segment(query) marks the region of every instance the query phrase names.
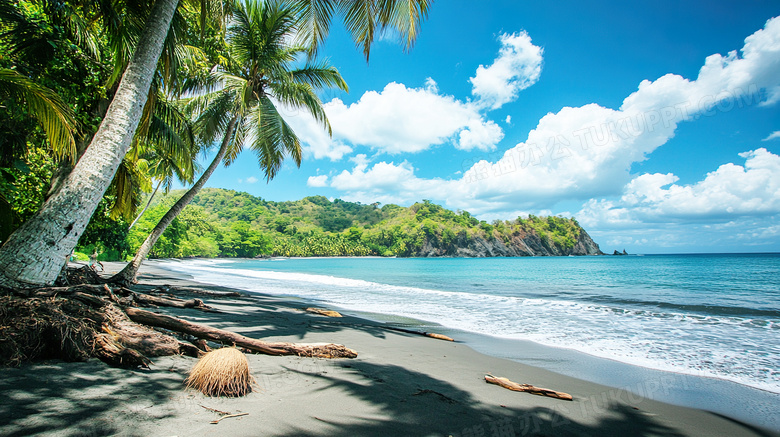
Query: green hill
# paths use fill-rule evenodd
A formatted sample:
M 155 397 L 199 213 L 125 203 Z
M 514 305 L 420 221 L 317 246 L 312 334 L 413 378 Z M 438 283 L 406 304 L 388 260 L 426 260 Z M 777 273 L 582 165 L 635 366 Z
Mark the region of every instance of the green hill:
M 151 257 L 245 257 L 268 256 L 300 257 L 307 256 L 478 256 L 594 255 L 602 252 L 573 218 L 531 216 L 527 218 L 489 223 L 477 219 L 465 211 L 454 212 L 426 200 L 407 207 L 373 204 L 367 205 L 339 200 L 331 201 L 322 196 L 307 197 L 298 201 L 273 202 L 241 192 L 211 188 L 203 190 L 165 232 L 152 251 Z M 174 191 L 155 201 L 126 238 L 132 250 L 137 248 L 157 221 L 183 192 Z

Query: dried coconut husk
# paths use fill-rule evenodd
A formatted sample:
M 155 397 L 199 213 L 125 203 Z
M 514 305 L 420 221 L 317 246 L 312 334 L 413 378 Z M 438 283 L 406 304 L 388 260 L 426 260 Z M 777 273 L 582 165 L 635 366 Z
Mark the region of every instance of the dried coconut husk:
M 243 396 L 249 393 L 256 382 L 250 373 L 248 360 L 244 354 L 232 346 L 213 350 L 204 355 L 194 366 L 185 382 L 186 386 L 197 389 L 208 396 L 226 396 L 230 397 Z

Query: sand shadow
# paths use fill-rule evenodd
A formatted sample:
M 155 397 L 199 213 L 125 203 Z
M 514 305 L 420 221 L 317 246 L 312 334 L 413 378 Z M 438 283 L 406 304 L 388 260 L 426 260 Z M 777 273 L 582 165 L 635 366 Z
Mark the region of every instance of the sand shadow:
M 337 389 L 372 405 L 386 420 L 370 419 L 356 417 L 352 420 L 342 421 L 318 417 L 326 426 L 321 435 L 338 436 L 439 435 L 458 437 L 475 436 L 618 436 L 680 436 L 684 434 L 627 405 L 615 404 L 606 405 L 593 419 L 585 423 L 573 419 L 570 408 L 574 405 L 563 401 L 552 408 L 540 407 L 524 409 L 485 404 L 477 400 L 469 393 L 447 382 L 399 366 L 357 362 L 345 362 L 340 364 L 343 370 L 336 375 L 305 373 L 308 378 L 319 378 L 324 385 L 320 390 Z M 301 429 L 287 434 L 291 436 L 307 434 Z M 294 368 L 287 371 L 297 372 Z
M 170 396 L 182 387 L 183 372 L 171 368 L 151 370 L 130 370 L 110 367 L 98 360 L 93 359 L 82 363 L 67 363 L 60 361 L 52 361 L 27 364 L 17 368 L 4 368 L 0 386 L 0 428 L 3 436 L 16 436 L 55 433 L 59 435 L 75 436 L 134 435 L 132 429 L 116 429 L 117 417 L 125 419 L 121 423 L 132 423 L 136 420 L 163 419 L 176 414 L 174 409 L 157 407 L 170 401 Z

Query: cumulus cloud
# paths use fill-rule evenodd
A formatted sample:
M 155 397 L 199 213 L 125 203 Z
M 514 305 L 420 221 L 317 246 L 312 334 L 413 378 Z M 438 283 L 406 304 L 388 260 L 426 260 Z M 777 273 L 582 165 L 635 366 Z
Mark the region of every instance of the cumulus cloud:
M 675 184 L 679 180 L 674 174 L 641 174 L 625 185 L 623 196 L 618 199 L 592 199 L 585 203 L 581 211 L 576 214 L 580 223 L 590 230 L 592 236 L 609 248 L 634 247 L 654 247 L 656 251 L 671 250 L 699 251 L 718 250 L 728 246 L 732 250 L 754 250 L 760 246 L 767 250 L 776 250 L 780 241 L 777 222 L 780 217 L 780 157 L 762 148 L 740 154 L 745 160 L 744 166 L 731 163 L 723 164 L 696 183 L 684 185 Z
M 653 81 L 642 81 L 635 92 L 625 98 L 619 109 L 611 109 L 594 103 L 579 107 L 565 107 L 540 119 L 535 129 L 530 131 L 526 140 L 503 152 L 479 156 L 465 163 L 462 178 L 449 180 L 414 178 L 417 194 L 414 199 L 429 198 L 444 202 L 452 207 L 468 209 L 477 213 L 538 209 L 566 200 L 583 201 L 596 197 L 621 196 L 626 185 L 632 182 L 631 165 L 644 160 L 648 155 L 673 137 L 679 123 L 702 117 L 708 117 L 749 105 L 768 105 L 780 97 L 780 17 L 767 21 L 765 28 L 746 38 L 740 57 L 735 50 L 724 56 L 717 54 L 707 57 L 695 81 L 671 73 Z M 665 186 L 677 182 L 673 175 L 652 175 L 635 181 L 631 194 L 645 200 L 672 195 Z M 621 209 L 633 208 L 626 198 L 603 210 L 615 217 L 610 220 L 630 222 L 637 218 Z M 398 190 L 381 185 L 372 188 L 372 179 L 365 179 L 360 189 L 362 193 L 392 193 Z M 762 211 L 759 205 L 746 203 L 736 209 L 740 211 Z M 412 166 L 407 163 L 401 166 L 410 179 L 413 175 Z M 718 170 L 718 174 L 737 169 L 727 167 Z M 760 161 L 757 155 L 749 161 L 753 166 Z M 695 192 L 688 199 L 703 197 Z M 468 134 L 458 140 L 470 141 Z
M 424 88 L 411 88 L 395 82 L 389 84 L 381 91 L 367 91 L 356 103 L 348 104 L 337 98 L 325 104 L 325 110 L 333 130 L 332 139 L 327 133 L 309 114 L 305 112 L 285 114 L 285 118 L 302 140 L 307 152 L 316 159 L 327 158 L 336 161 L 353 152 L 353 146 L 363 146 L 390 154 L 422 152 L 434 146 L 449 143 L 460 150 L 492 150 L 505 134 L 493 120 L 487 120 L 474 104 L 463 102 L 451 96 L 439 94 L 437 83 L 428 77 Z
M 341 141 L 331 138 L 323 125 L 319 123 L 307 112 L 282 107 L 282 105 L 277 105 L 285 119 L 302 142 L 302 147 L 307 158 L 312 157 L 315 159 L 329 159 L 333 161 L 341 160 L 344 156 L 352 153 L 353 149 Z
M 365 203 L 371 203 L 375 202 L 407 204 L 425 198 L 439 198 L 447 193 L 446 187 L 450 182 L 439 179 L 426 179 L 416 177 L 413 165 L 405 160 L 398 164 L 391 162 L 381 161 L 371 165 L 365 154 L 360 154 L 351 159 L 355 164 L 352 170 L 345 170 L 332 178 L 330 186 L 345 192 L 343 199 L 351 201 L 359 201 Z
M 707 174 L 704 179 L 694 184 L 686 185 L 674 184 L 679 179 L 671 174 L 644 174 L 637 177 L 625 186 L 623 195 L 618 203 L 599 201 L 591 201 L 584 210 L 588 220 L 601 217 L 609 222 L 611 217 L 603 215 L 605 211 L 620 211 L 623 216 L 630 216 L 642 221 L 673 221 L 681 219 L 688 221 L 698 219 L 708 220 L 713 219 L 733 218 L 746 215 L 764 215 L 780 213 L 780 157 L 762 148 L 755 150 L 739 154 L 745 161 L 744 166 L 731 163 L 723 164 L 716 170 Z
M 761 141 L 769 141 L 775 139 L 780 138 L 780 131 L 774 131 Z
M 353 147 L 364 146 L 382 152 L 392 154 L 420 152 L 441 144 L 452 144 L 456 149 L 490 151 L 504 138 L 504 132 L 498 124 L 486 118 L 484 110 L 497 108 L 517 98 L 519 92 L 537 82 L 541 73 L 542 49 L 534 45 L 526 32 L 512 34 L 502 34 L 499 38 L 501 45 L 498 56 L 489 67 L 480 65 L 471 81 L 476 102 L 462 101 L 452 96 L 440 93 L 438 85 L 433 78 L 427 77 L 422 88 L 414 88 L 398 83 L 389 83 L 382 91 L 366 91 L 356 103 L 348 104 L 337 98 L 325 104 L 325 109 L 333 129 L 332 139 L 308 113 L 290 110 L 284 112 L 285 118 L 302 140 L 306 154 L 316 159 L 326 158 L 336 161 L 353 152 Z
M 327 181 L 329 176 L 325 175 L 318 175 L 316 176 L 310 176 L 307 180 L 307 186 L 312 187 L 324 187 L 328 186 Z
M 477 99 L 479 105 L 493 109 L 499 108 L 505 104 L 516 99 L 520 91 L 529 87 L 538 81 L 542 71 L 542 49 L 532 44 L 530 36 L 525 31 L 518 33 L 500 35 L 499 39 L 501 46 L 498 56 L 490 66 L 479 65 L 475 76 L 469 79 L 473 86 L 472 93 Z
M 439 94 L 435 82 L 429 79 L 425 88 L 409 88 L 402 84 L 390 83 L 381 92 L 371 91 L 365 93 L 358 102 L 348 105 L 336 98 L 325 106 L 334 129 L 334 138 L 344 140 L 352 144 L 358 144 L 389 153 L 419 152 L 452 140 L 456 148 L 467 150 L 475 149 L 490 150 L 503 138 L 503 131 L 493 122 L 485 119 L 474 105 L 460 101 L 451 96 Z

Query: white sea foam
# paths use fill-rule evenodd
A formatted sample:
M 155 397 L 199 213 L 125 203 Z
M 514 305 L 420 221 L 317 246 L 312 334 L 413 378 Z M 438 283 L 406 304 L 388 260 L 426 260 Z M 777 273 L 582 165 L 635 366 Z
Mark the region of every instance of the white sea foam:
M 644 367 L 723 379 L 774 392 L 780 394 L 780 344 L 767 344 L 767 338 L 777 338 L 780 331 L 779 321 L 736 317 L 705 315 L 651 308 L 641 309 L 569 300 L 533 298 L 399 286 L 333 276 L 268 270 L 249 270 L 226 267 L 220 260 L 200 260 L 191 262 L 161 263 L 163 267 L 190 274 L 198 281 L 263 293 L 293 295 L 315 300 L 349 310 L 389 314 L 420 319 L 463 330 L 500 337 L 535 341 L 541 344 L 572 349 L 594 355 Z

